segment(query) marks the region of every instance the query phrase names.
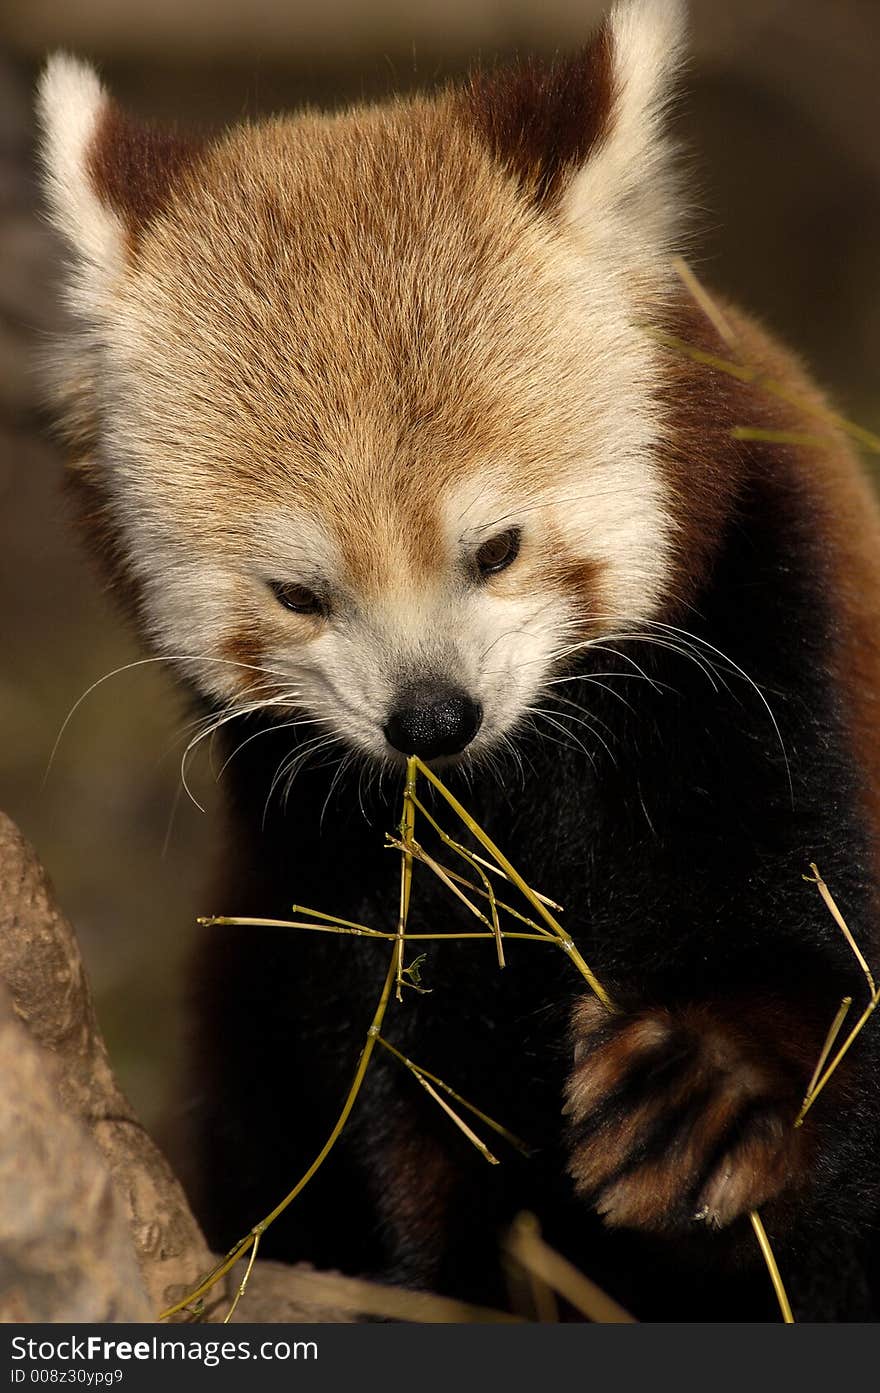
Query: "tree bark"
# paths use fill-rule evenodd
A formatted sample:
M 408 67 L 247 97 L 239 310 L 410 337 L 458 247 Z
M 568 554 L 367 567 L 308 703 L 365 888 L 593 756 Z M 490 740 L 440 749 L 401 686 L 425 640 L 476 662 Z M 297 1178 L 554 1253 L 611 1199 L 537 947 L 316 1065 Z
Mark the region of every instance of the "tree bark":
M 59 908 L 39 859 L 12 822 L 0 813 L 0 1319 L 7 1321 L 148 1321 L 193 1287 L 214 1261 L 175 1174 L 139 1122 L 116 1081 L 98 1025 L 75 934 Z M 330 1321 L 352 1319 L 352 1294 L 348 1291 L 343 1314 L 335 1310 L 332 1274 L 257 1262 L 238 1320 Z M 245 1270 L 240 1266 L 211 1293 L 203 1319 L 222 1319 Z

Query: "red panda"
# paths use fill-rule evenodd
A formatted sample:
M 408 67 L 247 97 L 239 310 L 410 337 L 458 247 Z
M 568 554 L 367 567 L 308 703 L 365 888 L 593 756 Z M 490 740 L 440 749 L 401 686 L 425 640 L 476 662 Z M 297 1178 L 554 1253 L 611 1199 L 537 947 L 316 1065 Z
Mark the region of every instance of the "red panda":
M 760 1206 L 799 1320 L 869 1319 L 880 1188 L 878 1040 L 867 1030 L 801 1129 L 791 1125 L 840 997 L 865 990 L 857 962 L 804 874 L 817 861 L 876 964 L 880 860 L 880 514 L 850 446 L 795 359 L 734 306 L 707 316 L 673 271 L 686 201 L 664 117 L 683 53 L 684 8 L 675 0 L 623 0 L 575 57 L 481 72 L 443 91 L 332 114 L 277 118 L 200 140 L 137 124 L 116 106 L 89 67 L 62 55 L 47 64 L 39 94 L 48 205 L 68 244 L 71 333 L 58 352 L 57 399 L 83 515 L 150 648 L 170 662 L 228 743 L 229 832 L 216 904 L 224 913 L 286 917 L 294 900 L 378 925 L 393 915 L 395 886 L 380 834 L 395 822 L 406 755 L 432 761 L 528 879 L 566 906 L 566 927 L 623 1009 L 609 1015 L 554 957 L 512 951 L 503 973 L 474 945 L 431 944 L 424 969 L 432 990 L 393 1013 L 394 1041 L 530 1141 L 533 1157 L 489 1170 L 390 1059 L 376 1063 L 349 1127 L 309 1190 L 265 1236 L 263 1251 L 501 1304 L 505 1297 L 498 1238 L 519 1209 L 535 1209 L 549 1239 L 642 1319 L 773 1319 L 774 1299 L 747 1217 Z M 193 1158 L 197 1204 L 212 1242 L 224 1249 L 267 1212 L 314 1156 L 336 1113 L 385 968 L 368 941 L 214 926 L 193 957 Z M 425 883 L 414 909 L 434 929 L 459 923 L 455 903 Z

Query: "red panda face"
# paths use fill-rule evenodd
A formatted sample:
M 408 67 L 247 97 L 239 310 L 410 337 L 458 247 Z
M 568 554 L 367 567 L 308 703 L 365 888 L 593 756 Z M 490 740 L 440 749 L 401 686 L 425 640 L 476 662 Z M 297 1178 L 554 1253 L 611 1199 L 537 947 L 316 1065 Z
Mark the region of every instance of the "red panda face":
M 574 644 L 656 614 L 668 583 L 674 523 L 658 452 L 663 432 L 654 349 L 639 322 L 663 291 L 657 110 L 673 43 L 674 5 L 624 6 L 571 68 L 475 80 L 467 90 L 329 118 L 306 117 L 243 128 L 198 149 L 130 125 L 109 102 L 91 71 L 62 58 L 49 67 L 42 92 L 54 215 L 79 254 L 70 293 L 80 332 L 66 355 L 66 394 L 91 421 L 87 461 L 151 640 L 216 701 L 304 713 L 356 749 L 380 758 L 414 752 L 432 758 L 487 751 L 517 729 Z M 583 87 L 582 124 L 566 143 L 549 117 L 561 91 L 567 112 Z M 544 159 L 523 142 L 543 121 L 552 138 Z

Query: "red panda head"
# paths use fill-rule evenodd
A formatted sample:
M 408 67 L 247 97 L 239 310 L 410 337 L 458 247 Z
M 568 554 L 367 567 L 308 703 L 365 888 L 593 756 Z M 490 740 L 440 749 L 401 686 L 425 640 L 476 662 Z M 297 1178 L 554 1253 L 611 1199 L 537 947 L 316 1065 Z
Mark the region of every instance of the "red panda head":
M 664 429 L 655 349 L 641 324 L 664 297 L 672 226 L 669 153 L 661 125 L 682 28 L 678 0 L 633 0 L 617 6 L 585 50 L 571 60 L 476 75 L 465 87 L 328 117 L 310 114 L 238 127 L 212 142 L 193 142 L 133 123 L 111 102 L 92 69 L 62 55 L 49 62 L 40 89 L 47 190 L 53 217 L 72 251 L 68 292 L 75 326 L 62 357 L 62 404 L 79 425 L 79 465 L 98 494 L 148 635 L 213 700 L 304 712 L 355 747 L 381 757 L 395 751 L 435 756 L 488 749 L 521 721 L 567 651 L 609 625 L 638 623 L 656 613 L 669 583 L 673 513 L 658 455 Z

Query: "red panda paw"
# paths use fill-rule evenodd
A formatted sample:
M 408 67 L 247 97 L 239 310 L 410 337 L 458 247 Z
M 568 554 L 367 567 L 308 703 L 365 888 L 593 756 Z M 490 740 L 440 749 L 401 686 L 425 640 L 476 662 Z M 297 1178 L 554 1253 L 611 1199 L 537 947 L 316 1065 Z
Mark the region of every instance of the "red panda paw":
M 607 1224 L 657 1231 L 680 1229 L 699 1221 L 719 1228 L 801 1182 L 806 1164 L 804 1131 L 792 1127 L 799 1103 L 800 1071 L 763 1048 L 742 1022 L 732 1024 L 701 1007 L 610 1015 L 594 997 L 579 1002 L 573 1017 L 575 1063 L 567 1084 L 564 1111 L 568 1119 L 569 1171 L 577 1191 L 594 1206 Z

